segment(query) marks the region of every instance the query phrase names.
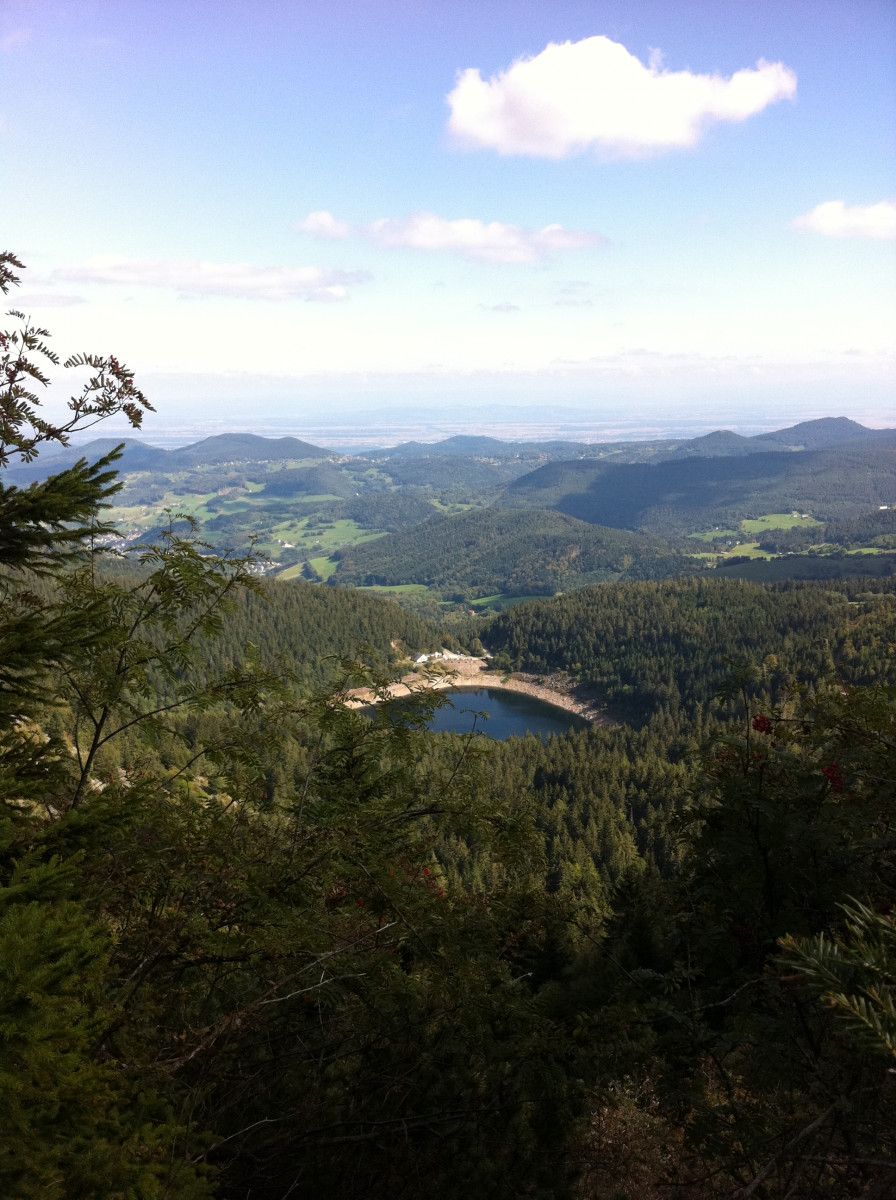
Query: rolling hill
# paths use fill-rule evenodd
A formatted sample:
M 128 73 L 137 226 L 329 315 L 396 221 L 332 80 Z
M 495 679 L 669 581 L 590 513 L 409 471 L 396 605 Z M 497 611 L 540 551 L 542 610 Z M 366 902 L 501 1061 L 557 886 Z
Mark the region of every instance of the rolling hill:
M 549 463 L 508 484 L 497 501 L 504 507 L 552 509 L 594 524 L 669 534 L 733 523 L 762 513 L 807 510 L 820 520 L 854 516 L 896 500 L 896 454 L 888 447 L 867 449 L 865 445 L 820 451 L 755 453 L 736 457 L 707 457 L 650 464 L 620 464 L 589 460 Z
M 376 541 L 344 548 L 338 552 L 339 569 L 329 582 L 387 586 L 414 583 L 444 591 L 473 594 L 547 595 L 595 581 L 655 578 L 691 573 L 699 569 L 694 561 L 658 539 L 591 525 L 559 513 L 506 511 L 494 508 L 474 510 L 457 516 L 433 518 L 417 526 Z

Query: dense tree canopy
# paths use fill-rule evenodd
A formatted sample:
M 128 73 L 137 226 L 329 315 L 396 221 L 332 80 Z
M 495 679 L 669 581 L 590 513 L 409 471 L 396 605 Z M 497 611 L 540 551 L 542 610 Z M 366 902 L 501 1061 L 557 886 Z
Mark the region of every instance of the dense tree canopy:
M 593 526 L 553 512 L 513 512 L 488 507 L 449 517 L 438 517 L 385 539 L 338 551 L 340 565 L 332 583 L 379 584 L 419 583 L 445 590 L 469 591 L 474 596 L 504 591 L 512 595 L 547 595 L 593 581 L 682 575 L 699 570 L 696 561 L 686 558 L 677 548 L 642 535 Z

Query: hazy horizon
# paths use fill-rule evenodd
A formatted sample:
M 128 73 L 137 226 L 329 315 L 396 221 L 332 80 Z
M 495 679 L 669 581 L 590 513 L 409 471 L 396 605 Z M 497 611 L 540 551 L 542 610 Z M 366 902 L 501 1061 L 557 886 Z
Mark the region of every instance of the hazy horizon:
M 357 414 L 357 419 L 337 419 L 302 422 L 262 418 L 252 422 L 220 421 L 160 422 L 137 431 L 116 423 L 106 423 L 73 438 L 75 448 L 101 437 L 135 440 L 164 449 L 175 449 L 215 435 L 250 433 L 271 438 L 294 437 L 320 447 L 348 453 L 389 448 L 409 441 L 433 445 L 457 434 L 486 436 L 509 442 L 565 441 L 595 443 L 693 438 L 724 429 L 748 437 L 788 427 L 808 418 L 754 422 L 721 426 L 702 419 L 672 419 L 665 422 L 646 423 L 638 419 L 601 422 L 573 409 L 555 410 L 552 419 L 540 410 L 519 408 L 485 420 L 471 411 L 467 420 L 449 418 L 436 421 L 417 408 L 390 412 L 387 419 L 373 420 L 370 414 Z M 884 421 L 858 422 L 873 429 L 892 427 Z

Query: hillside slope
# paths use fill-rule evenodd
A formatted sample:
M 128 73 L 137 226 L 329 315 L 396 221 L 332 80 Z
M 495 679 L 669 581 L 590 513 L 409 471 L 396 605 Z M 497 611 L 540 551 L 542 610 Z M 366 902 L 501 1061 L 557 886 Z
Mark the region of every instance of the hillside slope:
M 550 508 L 588 522 L 620 528 L 672 533 L 730 523 L 771 512 L 808 510 L 820 520 L 862 515 L 870 508 L 896 501 L 896 455 L 888 446 L 880 449 L 863 447 L 821 451 L 783 452 L 628 465 L 583 460 L 548 464 L 510 483 L 502 490 L 499 503 L 508 508 Z
M 550 594 L 589 582 L 622 578 L 658 578 L 695 571 L 694 561 L 656 539 L 606 528 L 599 528 L 555 512 L 511 512 L 498 509 L 476 509 L 458 516 L 433 518 L 414 528 L 370 543 L 340 550 L 340 569 L 330 582 L 369 585 L 421 584 L 442 589 L 468 590 L 479 595 L 501 592 L 513 595 Z

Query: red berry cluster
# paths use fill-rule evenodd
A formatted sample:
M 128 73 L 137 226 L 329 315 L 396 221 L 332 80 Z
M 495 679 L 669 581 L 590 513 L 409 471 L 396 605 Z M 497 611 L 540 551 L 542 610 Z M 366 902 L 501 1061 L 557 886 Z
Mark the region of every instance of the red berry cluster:
M 752 721 L 752 726 L 755 731 L 765 734 L 770 734 L 773 728 L 771 719 L 767 715 L 759 714 L 754 717 Z
M 831 791 L 838 793 L 842 792 L 844 788 L 844 782 L 837 763 L 834 762 L 823 768 L 822 773 L 828 781 Z

